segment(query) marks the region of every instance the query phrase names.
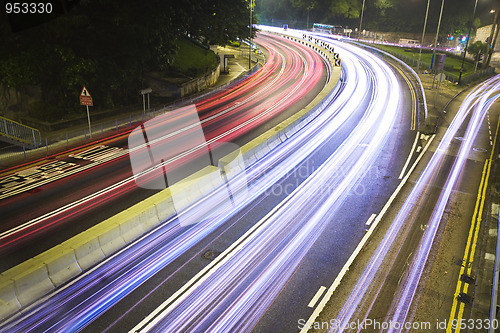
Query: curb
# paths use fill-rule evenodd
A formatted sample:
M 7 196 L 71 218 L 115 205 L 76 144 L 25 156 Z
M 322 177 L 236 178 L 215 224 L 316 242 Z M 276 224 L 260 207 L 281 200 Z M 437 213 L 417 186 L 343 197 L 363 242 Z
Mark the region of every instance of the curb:
M 315 99 L 299 112 L 238 149 L 220 159 L 218 167 L 208 166 L 183 180 L 121 212 L 85 231 L 54 247 L 0 274 L 0 320 L 4 319 L 32 303 L 91 267 L 95 265 L 189 206 L 220 186 L 225 186 L 223 175 L 234 177 L 238 173 L 257 161 L 312 120 L 335 98 L 339 91 L 341 72 L 340 68 L 333 68 L 333 55 L 330 51 L 319 46 L 294 37 L 284 36 L 283 37 L 311 47 L 323 57 L 330 71 L 329 81 Z M 173 196 L 182 197 L 184 201 L 174 203 Z

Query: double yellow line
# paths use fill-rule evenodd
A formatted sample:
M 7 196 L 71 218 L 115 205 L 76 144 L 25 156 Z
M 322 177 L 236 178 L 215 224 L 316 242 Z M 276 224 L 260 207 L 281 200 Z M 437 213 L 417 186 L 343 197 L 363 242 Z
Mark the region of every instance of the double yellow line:
M 474 258 L 479 231 L 482 219 L 482 214 L 485 201 L 485 197 L 491 170 L 491 164 L 496 145 L 498 133 L 500 125 L 500 120 L 498 121 L 495 137 L 490 155 L 490 158 L 485 161 L 483 169 L 481 181 L 479 187 L 471 225 L 464 254 L 455 292 L 452 306 L 446 332 L 449 333 L 453 332 L 453 328 L 455 327 L 455 333 L 460 332 L 460 324 L 462 320 L 465 305 L 462 303 L 459 304 L 457 299 L 462 289 L 463 284 L 463 293 L 467 293 L 469 285 L 466 283 L 462 283 L 460 277 L 466 272 L 467 275 L 471 275 L 472 265 Z M 455 316 L 457 314 L 457 318 L 454 322 Z
M 405 80 L 409 88 L 410 94 L 411 94 L 412 104 L 412 110 L 411 119 L 410 130 L 416 130 L 417 114 L 417 101 L 416 94 L 414 90 L 414 87 L 404 72 L 399 68 L 393 64 L 389 62 L 400 74 Z

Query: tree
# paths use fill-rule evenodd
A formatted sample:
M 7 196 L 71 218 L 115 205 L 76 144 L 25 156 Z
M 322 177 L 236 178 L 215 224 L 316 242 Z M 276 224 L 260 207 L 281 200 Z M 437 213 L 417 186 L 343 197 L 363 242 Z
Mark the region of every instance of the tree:
M 469 53 L 473 55 L 477 66 L 477 62 L 479 62 L 481 55 L 486 55 L 488 51 L 488 44 L 480 41 L 476 41 L 476 42 L 468 46 L 467 51 Z M 484 63 L 486 59 L 483 59 Z
M 177 51 L 177 40 L 188 35 L 206 44 L 213 43 L 224 44 L 239 37 L 246 38 L 249 33 L 249 0 L 150 0 L 146 1 L 128 0 L 90 0 L 81 2 L 69 12 L 41 25 L 14 33 L 5 22 L 0 19 L 0 37 L 2 44 L 0 55 L 0 82 L 4 96 L 10 88 L 14 88 L 20 104 L 23 100 L 23 92 L 28 85 L 40 86 L 43 103 L 67 112 L 79 112 L 78 95 L 84 83 L 92 92 L 97 108 L 110 108 L 130 103 L 137 100 L 137 91 L 144 86 L 143 79 L 148 72 L 169 70 L 171 62 Z M 0 18 L 5 18 L 5 13 L 0 13 Z
M 356 0 L 340 0 L 331 2 L 329 9 L 330 13 L 334 16 L 342 16 L 350 19 L 359 18 L 360 16 L 362 4 Z

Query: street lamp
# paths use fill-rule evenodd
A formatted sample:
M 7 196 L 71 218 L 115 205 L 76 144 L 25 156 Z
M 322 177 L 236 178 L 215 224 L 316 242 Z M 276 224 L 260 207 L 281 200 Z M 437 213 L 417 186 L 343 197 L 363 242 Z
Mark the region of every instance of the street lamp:
M 358 42 L 360 38 L 362 24 L 364 12 L 365 2 L 365 0 L 363 0 L 362 6 L 362 10 L 360 18 L 360 24 L 358 34 Z
M 249 33 L 250 31 L 249 38 L 249 70 L 251 70 L 251 61 L 252 43 L 252 34 L 253 16 L 253 12 L 254 0 L 250 0 L 250 22 Z
M 463 72 L 464 64 L 468 47 L 470 37 L 473 23 L 477 6 L 478 0 L 475 1 L 471 24 L 470 23 L 469 28 L 466 43 L 463 56 L 462 58 L 462 62 L 458 80 L 458 85 L 459 83 L 460 85 Z
M 434 65 L 436 49 L 437 45 L 438 38 L 440 27 L 442 15 L 444 7 L 444 4 L 445 0 L 442 0 L 442 4 L 439 19 L 435 39 L 433 51 L 432 60 L 432 69 L 434 69 Z
M 496 43 L 497 34 L 495 34 L 496 27 L 498 22 L 498 11 L 494 9 L 493 9 L 489 12 L 494 15 L 494 17 L 491 31 L 488 44 L 488 53 L 487 58 L 485 62 L 483 62 L 483 68 L 487 68 L 489 66 L 494 48 Z
M 427 5 L 426 13 L 424 23 L 423 29 L 421 42 L 420 44 L 419 55 L 417 65 L 417 72 L 418 72 L 420 64 L 422 48 L 422 46 L 424 42 L 425 33 L 428 16 L 430 0 L 428 0 Z

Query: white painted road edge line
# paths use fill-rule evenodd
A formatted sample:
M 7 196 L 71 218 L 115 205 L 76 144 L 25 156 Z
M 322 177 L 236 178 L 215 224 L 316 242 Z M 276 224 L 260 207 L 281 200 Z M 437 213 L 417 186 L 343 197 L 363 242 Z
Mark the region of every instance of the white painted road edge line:
M 324 308 L 326 304 L 330 299 L 334 292 L 349 269 L 351 265 L 375 229 L 398 194 L 409 178 L 409 177 L 429 147 L 436 135 L 433 135 L 424 148 L 423 153 L 419 155 L 417 159 L 384 206 L 372 225 L 360 242 L 337 276 L 330 287 L 301 330 L 300 333 L 305 333 L 309 331 L 309 328 L 314 327 L 314 322 Z
M 162 319 L 161 314 L 167 309 L 178 304 L 188 297 L 188 293 L 204 282 L 209 276 L 226 262 L 245 246 L 251 240 L 254 233 L 258 232 L 261 227 L 265 227 L 266 223 L 270 223 L 269 218 L 274 214 L 305 186 L 306 182 L 299 185 L 290 195 L 285 198 L 247 231 L 234 242 L 225 250 L 187 282 L 159 306 L 128 332 L 133 333 L 147 331 L 158 323 Z
M 409 164 L 414 152 L 420 135 L 419 131 L 418 130 L 413 144 L 408 157 L 406 161 L 400 174 L 398 179 L 402 179 L 407 168 Z
M 308 305 L 308 307 L 313 308 L 315 308 L 314 307 L 321 296 L 327 288 L 323 286 L 321 286 L 317 292 L 311 300 Z
M 370 226 L 373 221 L 377 215 L 378 214 L 372 214 L 368 220 L 367 219 L 366 225 L 369 226 Z

